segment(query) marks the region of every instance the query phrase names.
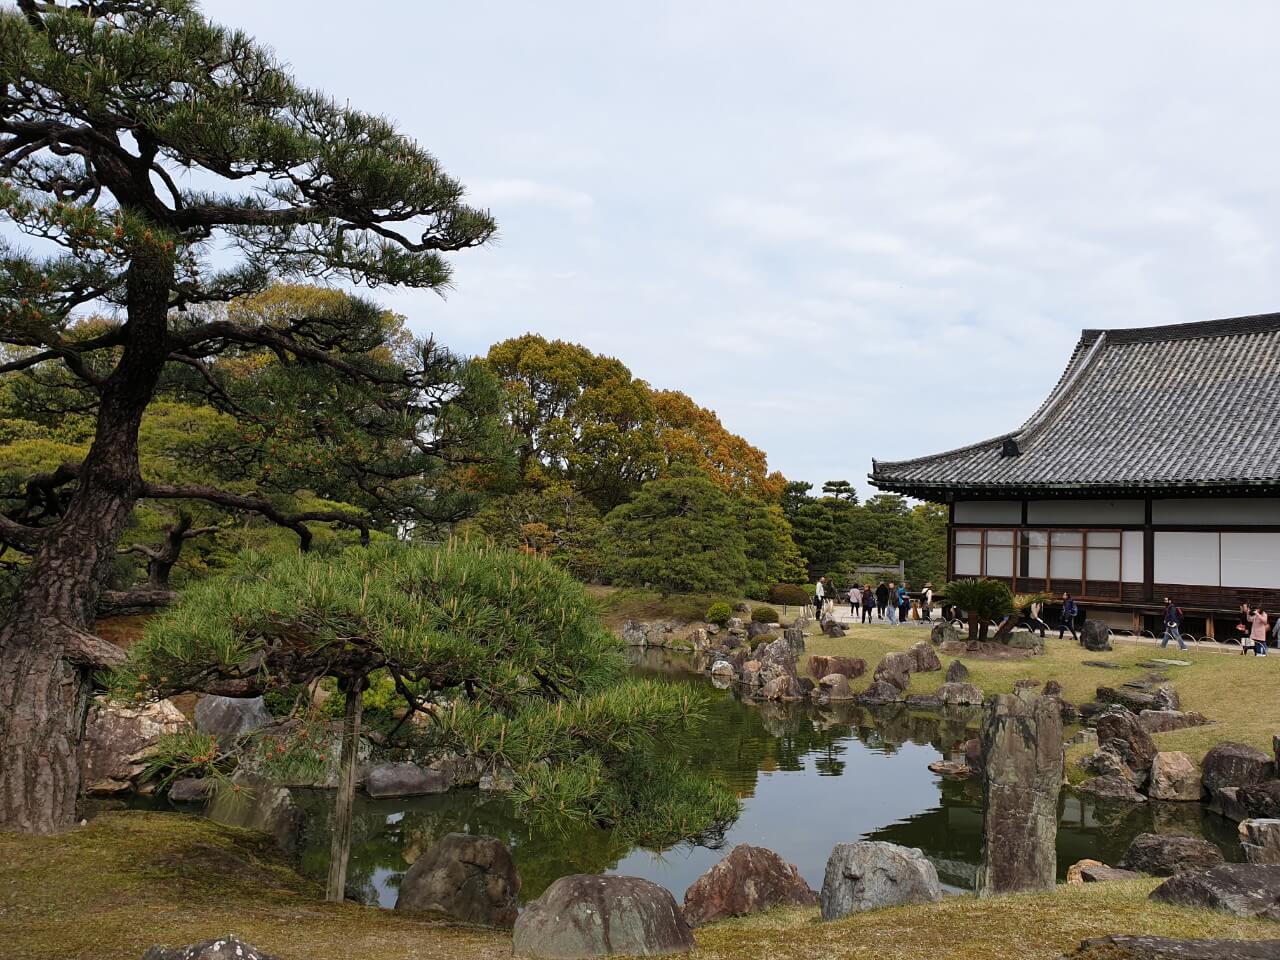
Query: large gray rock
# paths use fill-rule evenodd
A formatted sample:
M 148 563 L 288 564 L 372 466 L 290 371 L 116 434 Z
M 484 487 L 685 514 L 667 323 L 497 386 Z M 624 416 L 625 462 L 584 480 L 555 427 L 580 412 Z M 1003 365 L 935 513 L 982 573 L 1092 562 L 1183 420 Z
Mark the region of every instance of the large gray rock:
M 444 771 L 427 769 L 411 762 L 390 762 L 373 766 L 367 774 L 365 789 L 371 797 L 378 798 L 426 795 L 447 792 L 452 786 L 451 780 Z
M 166 948 L 155 946 L 149 948 L 143 956 L 143 960 L 276 960 L 275 956 L 269 955 L 246 943 L 232 934 L 180 948 Z
M 983 691 L 971 683 L 961 682 L 946 682 L 940 686 L 936 694 L 939 701 L 943 706 L 974 706 L 983 704 Z
M 885 680 L 874 680 L 864 691 L 856 695 L 854 699 L 858 702 L 873 705 L 885 704 L 903 701 L 903 693 L 900 688 Z
M 273 718 L 268 710 L 262 697 L 244 698 L 234 698 L 212 695 L 208 695 L 201 698 L 196 704 L 194 712 L 195 727 L 202 733 L 212 734 L 225 743 L 252 732 L 272 722 Z
M 1162 751 L 1157 753 L 1153 759 L 1147 795 L 1156 800 L 1177 801 L 1199 801 L 1201 797 L 1201 786 L 1198 768 L 1186 753 L 1175 751 Z
M 1115 776 L 1098 776 L 1085 781 L 1076 788 L 1078 792 L 1098 801 L 1109 802 L 1143 803 L 1148 799 L 1136 790 L 1131 779 Z
M 743 916 L 786 905 L 809 906 L 818 904 L 818 897 L 803 880 L 797 868 L 766 848 L 740 844 L 692 884 L 685 893 L 683 913 L 686 920 L 693 927 L 734 916 Z
M 1143 833 L 1134 838 L 1119 864 L 1122 868 L 1156 876 L 1170 876 L 1189 870 L 1206 869 L 1224 863 L 1224 857 L 1220 849 L 1209 841 L 1196 837 Z
M 913 645 L 908 652 L 913 662 L 913 672 L 920 673 L 942 671 L 942 665 L 939 657 L 929 642 L 922 640 Z
M 1240 823 L 1238 828 L 1241 845 L 1247 862 L 1258 864 L 1280 864 L 1280 819 L 1249 819 Z
M 874 680 L 890 683 L 901 691 L 905 691 L 910 683 L 910 676 L 915 666 L 915 661 L 909 653 L 901 652 L 892 652 L 885 655 L 877 666 L 873 675 Z
M 977 876 L 977 893 L 984 896 L 1027 890 L 1053 890 L 1056 885 L 1056 846 L 1058 795 L 1063 779 L 1063 743 L 1061 713 L 1058 703 L 1027 688 L 1014 694 L 995 695 L 987 702 L 981 734 L 985 805 L 983 855 Z
M 1128 781 L 1132 786 L 1136 781 L 1136 776 L 1133 771 L 1113 748 L 1109 746 L 1102 746 L 1080 760 L 1079 765 L 1081 769 L 1100 777 L 1118 777 Z
M 1097 718 L 1096 729 L 1100 747 L 1112 749 L 1133 772 L 1138 787 L 1144 786 L 1149 776 L 1151 765 L 1157 750 L 1151 737 L 1138 721 L 1137 716 L 1123 707 L 1113 706 Z
M 118 705 L 99 697 L 90 707 L 79 752 L 80 779 L 84 790 L 89 793 L 116 793 L 130 789 L 145 768 L 150 750 L 161 735 L 179 731 L 186 723 L 185 717 L 168 699 L 136 708 Z
M 931 629 L 930 642 L 937 647 L 948 643 L 955 644 L 963 643 L 964 635 L 958 628 L 948 622 L 940 622 Z
M 422 854 L 409 869 L 401 881 L 395 910 L 442 913 L 463 921 L 489 926 L 509 928 L 514 925 L 518 912 L 518 898 L 521 882 L 509 849 L 496 838 L 459 833 L 449 833 Z
M 846 636 L 846 631 L 844 626 L 835 620 L 828 619 L 821 622 L 821 630 L 824 635 L 830 638 L 842 638 Z
M 1270 780 L 1262 783 L 1248 785 L 1237 788 L 1237 800 L 1249 818 L 1275 819 L 1280 817 L 1280 781 Z
M 252 773 L 237 771 L 232 780 L 232 787 L 214 792 L 206 810 L 206 816 L 215 822 L 229 826 L 251 829 L 270 835 L 281 849 L 290 854 L 297 852 L 304 818 L 291 790 Z
M 841 656 L 834 656 L 812 655 L 808 662 L 808 673 L 814 680 L 818 680 L 831 674 L 838 673 L 852 679 L 862 676 L 866 669 L 866 661 L 860 658 Z
M 1280 960 L 1280 940 L 1183 940 L 1146 936 L 1115 935 L 1083 941 L 1077 950 L 1064 956 L 1061 960 Z
M 514 956 L 568 960 L 617 954 L 647 956 L 689 952 L 694 946 L 693 935 L 671 893 L 649 881 L 634 877 L 574 875 L 557 879 L 538 899 L 527 905 L 514 924 L 513 947 Z
M 1257 749 L 1237 742 L 1225 741 L 1217 744 L 1208 751 L 1201 762 L 1201 778 L 1204 791 L 1211 797 L 1219 790 L 1225 787 L 1242 787 L 1264 782 L 1275 776 L 1275 768 L 1271 757 Z
M 1086 619 L 1080 632 L 1080 642 L 1089 651 L 1109 651 L 1113 649 L 1110 639 L 1110 631 L 1106 623 L 1100 620 Z
M 211 778 L 188 778 L 175 779 L 169 787 L 168 794 L 170 801 L 176 803 L 201 803 L 208 799 L 214 791 L 215 783 Z
M 820 898 L 822 919 L 833 920 L 856 912 L 891 906 L 934 902 L 942 899 L 943 894 L 935 868 L 920 850 L 878 841 L 863 841 L 854 843 L 839 843 L 828 859 Z
M 946 681 L 958 683 L 967 681 L 969 677 L 969 671 L 966 665 L 960 659 L 954 659 L 947 668 L 946 677 Z
M 805 649 L 805 635 L 803 627 L 793 625 L 786 628 L 783 632 L 783 637 L 787 642 L 794 654 L 798 656 L 804 653 Z
M 1160 733 L 1208 724 L 1210 722 L 1204 715 L 1194 712 L 1184 712 L 1176 710 L 1165 710 L 1143 709 L 1139 714 L 1139 723 L 1149 733 Z
M 1164 882 L 1149 895 L 1152 900 L 1177 905 L 1219 910 L 1244 918 L 1255 917 L 1280 921 L 1280 865 L 1240 864 L 1225 864 L 1207 870 L 1186 872 L 1174 876 Z
M 832 673 L 819 680 L 814 692 L 823 699 L 830 701 L 840 701 L 852 699 L 853 695 L 846 676 L 838 673 Z

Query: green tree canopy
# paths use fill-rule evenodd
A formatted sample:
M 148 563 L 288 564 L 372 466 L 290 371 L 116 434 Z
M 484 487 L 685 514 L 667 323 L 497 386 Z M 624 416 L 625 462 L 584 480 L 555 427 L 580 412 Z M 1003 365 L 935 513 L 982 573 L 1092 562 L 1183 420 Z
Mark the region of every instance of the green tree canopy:
M 249 697 L 331 675 L 347 693 L 346 768 L 356 763 L 348 745 L 358 733 L 361 692 L 374 672 L 387 670 L 406 708 L 433 718 L 422 738 L 431 749 L 454 748 L 515 772 L 515 799 L 529 818 L 614 826 L 648 842 L 669 842 L 698 833 L 735 815 L 737 803 L 725 789 L 662 761 L 654 744 L 700 718 L 700 701 L 689 690 L 649 681 L 628 680 L 618 640 L 604 627 L 583 588 L 560 568 L 527 553 L 451 543 L 436 547 L 394 545 L 354 548 L 334 556 L 296 554 L 276 560 L 249 558 L 237 572 L 190 587 L 177 606 L 152 622 L 110 681 L 115 696 L 134 701 L 194 690 Z M 339 792 L 339 820 L 349 815 L 350 797 Z M 341 896 L 343 878 L 331 875 L 331 895 Z
M 749 580 L 747 545 L 734 500 L 703 475 L 694 473 L 648 482 L 631 501 L 613 510 L 606 518 L 606 535 L 611 553 L 607 568 L 616 583 L 638 586 L 649 585 L 665 594 L 675 592 L 731 593 L 740 590 Z
M 446 254 L 485 243 L 496 230 L 492 216 L 463 202 L 463 189 L 429 153 L 385 119 L 299 85 L 268 48 L 204 18 L 191 0 L 125 0 L 67 5 L 23 0 L 0 13 L 0 212 L 12 229 L 34 238 L 30 250 L 7 242 L 0 249 L 0 343 L 12 348 L 0 359 L 0 373 L 61 368 L 93 398 L 94 438 L 78 464 L 30 477 L 33 505 L 14 516 L 0 511 L 0 544 L 31 557 L 19 590 L 0 624 L 0 828 L 48 832 L 71 824 L 78 789 L 77 744 L 90 676 L 121 653 L 93 635 L 96 609 L 138 500 L 199 500 L 225 506 L 247 503 L 235 491 L 145 479 L 140 469 L 139 426 L 164 376 L 178 366 L 209 383 L 210 363 L 233 354 L 275 357 L 276 367 L 263 373 L 273 388 L 306 372 L 326 384 L 327 412 L 391 418 L 407 407 L 421 419 L 418 439 L 430 452 L 447 395 L 432 393 L 434 356 L 425 348 L 408 367 L 369 349 L 383 331 L 383 312 L 366 300 L 347 296 L 316 311 L 284 309 L 265 316 L 238 316 L 224 306 L 276 282 L 331 280 L 440 289 L 451 280 Z M 327 509 L 286 512 L 255 502 L 256 511 L 293 529 L 305 543 L 310 522 L 338 519 Z M 96 305 L 110 313 L 103 324 L 81 324 L 78 317 Z M 265 399 L 248 414 L 261 417 L 270 406 Z

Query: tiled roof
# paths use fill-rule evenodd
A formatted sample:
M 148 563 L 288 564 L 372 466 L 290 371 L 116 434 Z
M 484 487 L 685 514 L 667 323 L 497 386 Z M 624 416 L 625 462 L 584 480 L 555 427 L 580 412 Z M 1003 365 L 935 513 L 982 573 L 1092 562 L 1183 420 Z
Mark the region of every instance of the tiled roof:
M 1280 488 L 1280 313 L 1147 328 L 1083 331 L 1059 383 L 1038 410 L 1017 431 L 944 453 L 898 462 L 873 462 L 872 485 L 929 499 L 960 491 L 999 493 L 1067 491 L 1109 493 L 1143 490 L 1255 490 Z

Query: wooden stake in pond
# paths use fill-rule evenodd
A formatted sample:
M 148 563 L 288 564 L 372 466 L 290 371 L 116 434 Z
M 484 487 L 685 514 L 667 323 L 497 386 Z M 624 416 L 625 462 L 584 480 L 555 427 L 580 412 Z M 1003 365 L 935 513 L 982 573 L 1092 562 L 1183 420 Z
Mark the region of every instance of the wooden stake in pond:
M 987 701 L 981 736 L 981 746 L 985 801 L 983 854 L 977 877 L 977 894 L 983 896 L 1021 891 L 1053 890 L 1056 884 L 1056 842 L 1058 801 L 1063 775 L 1063 742 L 1060 704 L 1055 699 L 1039 695 L 1029 688 L 1010 694 L 996 695 Z
M 334 805 L 331 851 L 326 897 L 328 901 L 340 902 L 344 901 L 347 870 L 350 855 L 352 835 L 352 813 L 356 779 L 356 772 L 364 680 L 360 678 L 348 683 L 341 739 L 340 770 Z

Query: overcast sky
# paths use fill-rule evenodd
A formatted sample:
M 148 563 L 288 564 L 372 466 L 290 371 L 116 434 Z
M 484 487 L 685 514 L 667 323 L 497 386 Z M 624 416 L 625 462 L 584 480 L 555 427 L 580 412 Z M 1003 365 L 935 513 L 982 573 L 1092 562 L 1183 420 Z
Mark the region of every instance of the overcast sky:
M 1280 167 L 1280 5 L 1272 3 L 1084 3 L 656 2 L 638 3 L 205 0 L 212 18 L 252 31 L 293 66 L 300 81 L 394 119 L 440 159 L 500 221 L 499 243 L 455 256 L 456 286 L 445 300 L 425 292 L 380 292 L 419 329 L 468 354 L 525 331 L 571 340 L 619 358 L 654 386 L 683 390 L 769 454 L 771 465 L 794 479 L 864 481 L 872 458 L 899 459 L 938 451 L 1017 427 L 1049 390 L 1081 328 L 1170 323 L 1280 310 L 1280 258 L 1273 238 Z

